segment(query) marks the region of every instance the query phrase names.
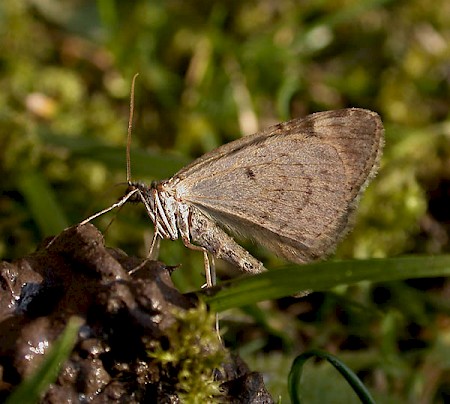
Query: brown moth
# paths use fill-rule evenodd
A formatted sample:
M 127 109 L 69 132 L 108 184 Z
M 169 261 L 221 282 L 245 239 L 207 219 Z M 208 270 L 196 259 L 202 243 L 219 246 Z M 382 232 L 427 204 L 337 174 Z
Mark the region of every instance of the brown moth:
M 303 263 L 324 257 L 332 252 L 346 233 L 361 194 L 376 172 L 382 151 L 384 130 L 380 117 L 374 112 L 365 109 L 352 108 L 318 113 L 277 124 L 262 131 L 226 144 L 200 157 L 167 180 L 153 182 L 150 186 L 130 180 L 128 157 L 128 188 L 124 197 L 110 207 L 90 217 L 80 224 L 85 224 L 100 215 L 129 201 L 142 202 L 155 228 L 151 251 L 155 248 L 159 239 L 181 239 L 186 247 L 203 251 L 208 286 L 214 285 L 215 278 L 210 266 L 208 255 L 225 260 L 245 272 L 258 273 L 265 269 L 262 263 L 234 241 L 228 232 L 235 233 L 254 240 L 290 262 Z

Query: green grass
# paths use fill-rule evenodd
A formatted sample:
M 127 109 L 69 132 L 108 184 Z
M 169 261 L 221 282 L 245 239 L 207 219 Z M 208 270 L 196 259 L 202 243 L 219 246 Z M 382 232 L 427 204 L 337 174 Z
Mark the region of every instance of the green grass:
M 304 265 L 291 265 L 253 276 L 244 276 L 217 285 L 218 293 L 204 299 L 213 310 L 220 311 L 256 303 L 266 300 L 280 298 L 297 294 L 324 291 L 341 286 L 353 285 L 359 282 L 370 282 L 377 283 L 419 278 L 445 277 L 450 276 L 450 255 L 442 255 L 438 256 L 413 256 L 385 259 L 335 261 L 321 262 Z M 204 291 L 207 295 L 211 295 L 211 291 Z
M 57 378 L 59 370 L 64 362 L 69 356 L 76 342 L 79 329 L 83 322 L 80 318 L 73 317 L 69 321 L 65 329 L 59 338 L 55 342 L 51 350 L 47 352 L 42 362 L 36 371 L 17 388 L 11 394 L 6 401 L 7 404 L 17 404 L 15 403 L 30 404 L 37 403 L 47 389 L 50 383 L 54 383 Z

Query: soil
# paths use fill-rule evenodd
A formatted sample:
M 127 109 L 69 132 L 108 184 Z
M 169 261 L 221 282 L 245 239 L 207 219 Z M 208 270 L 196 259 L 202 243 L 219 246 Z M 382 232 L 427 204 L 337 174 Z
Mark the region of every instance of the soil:
M 173 269 L 158 261 L 148 261 L 128 256 L 120 250 L 105 247 L 102 235 L 92 224 L 68 228 L 57 236 L 47 239 L 35 253 L 13 262 L 1 262 L 0 270 L 0 401 L 5 400 L 14 388 L 39 368 L 43 358 L 63 331 L 72 315 L 81 318 L 83 323 L 79 330 L 75 347 L 70 356 L 63 365 L 55 382 L 49 386 L 41 401 L 47 403 L 83 402 L 172 403 L 182 402 L 179 377 L 181 363 L 167 365 L 150 354 L 155 349 L 172 349 L 173 339 L 169 336 L 176 326 L 182 327 L 176 314 L 197 307 L 199 303 L 196 295 L 182 295 L 172 284 L 170 274 Z M 261 374 L 250 371 L 240 358 L 231 354 L 219 344 L 223 351 L 221 367 L 209 370 L 211 377 L 218 382 L 220 394 L 211 401 L 237 403 L 273 403 L 272 399 L 265 388 Z

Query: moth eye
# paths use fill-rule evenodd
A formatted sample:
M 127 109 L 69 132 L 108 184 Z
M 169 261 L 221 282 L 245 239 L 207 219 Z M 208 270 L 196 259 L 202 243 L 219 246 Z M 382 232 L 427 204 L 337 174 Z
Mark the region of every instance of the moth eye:
M 133 185 L 129 185 L 126 190 L 125 192 L 125 196 L 126 195 L 132 192 L 137 189 L 137 187 Z M 133 196 L 130 198 L 133 198 L 134 194 Z

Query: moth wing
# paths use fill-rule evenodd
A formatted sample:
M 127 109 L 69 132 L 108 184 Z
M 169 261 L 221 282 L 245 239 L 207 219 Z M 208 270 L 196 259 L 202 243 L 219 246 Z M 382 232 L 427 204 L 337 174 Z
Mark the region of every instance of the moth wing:
M 185 202 L 196 207 L 220 224 L 234 232 L 253 239 L 289 261 L 301 263 L 319 258 L 331 252 L 339 241 L 344 236 L 361 191 L 376 172 L 383 144 L 383 127 L 379 116 L 373 112 L 361 109 L 346 109 L 319 113 L 273 126 L 264 131 L 227 144 L 201 157 L 175 175 L 170 181 L 174 184 L 178 196 Z

